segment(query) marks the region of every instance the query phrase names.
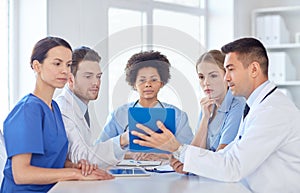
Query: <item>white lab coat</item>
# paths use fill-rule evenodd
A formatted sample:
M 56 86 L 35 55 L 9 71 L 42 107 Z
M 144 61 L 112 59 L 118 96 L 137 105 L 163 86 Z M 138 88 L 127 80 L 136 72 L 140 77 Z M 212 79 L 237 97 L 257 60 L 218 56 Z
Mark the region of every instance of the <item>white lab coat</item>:
M 218 152 L 212 152 L 192 146 L 187 147 L 184 157 L 184 170 L 202 176 L 226 182 L 232 182 L 241 181 L 245 183 L 252 192 L 259 193 L 296 193 L 300 192 L 300 115 L 299 111 L 293 103 L 283 94 L 277 89 L 264 100 L 261 101 L 267 93 L 276 86 L 269 82 L 258 95 L 252 104 L 250 104 L 250 110 L 245 120 L 241 122 L 239 132 L 235 140 L 224 149 Z
M 68 157 L 72 162 L 76 163 L 80 160 L 83 159 L 87 160 L 91 163 L 99 164 L 97 165 L 101 168 L 104 168 L 110 165 L 114 165 L 120 161 L 123 157 L 126 151 L 121 149 L 120 144 L 116 144 L 114 149 L 114 144 L 117 140 L 111 139 L 105 142 L 95 143 L 95 139 L 96 140 L 101 130 L 95 122 L 94 123 L 92 118 L 90 126 L 89 128 L 84 118 L 84 114 L 74 98 L 74 94 L 67 91 L 66 85 L 65 87 L 60 95 L 55 99 L 59 106 L 61 111 L 68 139 L 69 140 Z M 115 156 L 116 154 L 122 155 L 119 159 Z M 114 150 L 118 150 L 120 152 L 114 152 Z

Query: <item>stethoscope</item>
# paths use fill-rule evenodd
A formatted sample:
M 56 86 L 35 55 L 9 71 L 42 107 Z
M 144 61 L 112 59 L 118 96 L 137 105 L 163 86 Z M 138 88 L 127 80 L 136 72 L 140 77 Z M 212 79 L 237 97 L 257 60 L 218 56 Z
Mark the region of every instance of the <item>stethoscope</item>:
M 135 108 L 139 101 L 140 100 L 137 100 L 132 107 L 133 108 Z M 162 108 L 165 108 L 163 104 L 158 100 L 157 101 Z M 126 132 L 128 128 L 128 124 L 127 124 L 124 130 L 124 132 Z
M 269 92 L 268 92 L 260 102 L 261 103 L 262 102 L 271 94 L 277 89 L 277 86 L 276 86 Z M 240 141 L 242 137 L 242 136 L 240 133 L 239 138 Z M 244 132 L 244 129 L 242 129 L 241 132 Z

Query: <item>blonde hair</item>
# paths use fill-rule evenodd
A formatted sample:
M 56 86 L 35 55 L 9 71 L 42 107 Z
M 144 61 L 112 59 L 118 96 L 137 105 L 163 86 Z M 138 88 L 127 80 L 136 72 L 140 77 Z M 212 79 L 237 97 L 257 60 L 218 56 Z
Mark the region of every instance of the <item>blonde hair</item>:
M 224 65 L 225 55 L 221 51 L 217 50 L 211 50 L 201 55 L 196 64 L 196 70 L 201 63 L 205 62 L 215 64 L 221 69 L 225 71 Z

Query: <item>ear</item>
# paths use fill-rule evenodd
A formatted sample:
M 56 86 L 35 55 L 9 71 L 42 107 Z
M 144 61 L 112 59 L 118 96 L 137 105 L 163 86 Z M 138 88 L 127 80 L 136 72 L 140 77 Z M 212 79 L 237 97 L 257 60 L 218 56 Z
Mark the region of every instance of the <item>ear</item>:
M 165 85 L 162 81 L 161 84 L 160 88 L 164 87 L 164 85 Z
M 74 86 L 75 78 L 73 74 L 71 73 L 69 73 L 68 81 L 69 87 L 71 90 L 72 90 Z
M 35 72 L 40 72 L 41 70 L 41 65 L 39 61 L 38 60 L 34 60 L 32 63 L 32 67 Z
M 261 73 L 261 71 L 260 64 L 257 62 L 255 61 L 253 62 L 249 65 L 250 69 L 251 77 L 255 78 L 256 77 Z
M 137 91 L 136 85 L 134 85 L 132 86 L 133 90 Z

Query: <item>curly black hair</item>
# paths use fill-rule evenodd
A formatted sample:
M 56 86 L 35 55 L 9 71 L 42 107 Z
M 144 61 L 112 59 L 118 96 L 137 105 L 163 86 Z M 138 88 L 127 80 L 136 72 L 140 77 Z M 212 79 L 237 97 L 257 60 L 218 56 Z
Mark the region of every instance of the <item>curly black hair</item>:
M 152 51 L 146 51 L 137 53 L 131 56 L 131 57 L 128 61 L 125 69 L 126 75 L 126 80 L 130 86 L 134 87 L 136 80 L 138 71 L 142 68 L 148 67 L 152 67 L 156 69 L 157 69 L 160 78 L 164 85 L 168 82 L 171 76 L 170 75 L 170 67 L 171 65 L 169 61 L 166 56 L 161 54 L 160 52 L 151 50 Z

